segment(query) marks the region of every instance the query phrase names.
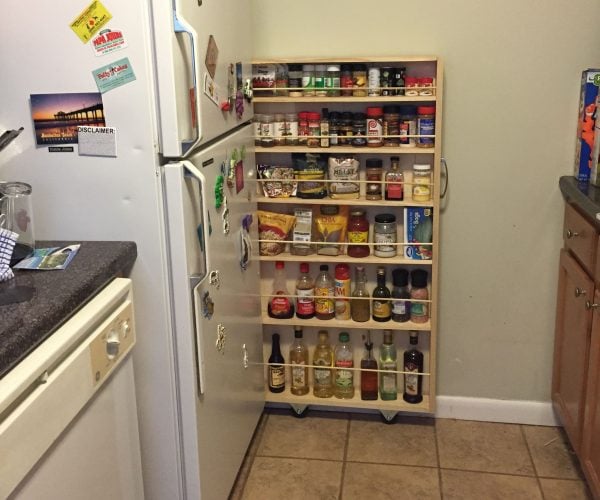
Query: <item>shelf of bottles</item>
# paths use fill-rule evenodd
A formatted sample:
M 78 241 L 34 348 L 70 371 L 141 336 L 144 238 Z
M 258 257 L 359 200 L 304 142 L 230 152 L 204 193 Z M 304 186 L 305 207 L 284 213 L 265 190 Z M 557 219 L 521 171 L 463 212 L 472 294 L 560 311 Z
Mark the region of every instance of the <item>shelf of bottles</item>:
M 418 57 L 400 58 L 307 59 L 254 61 L 254 65 L 325 64 L 347 64 L 362 63 L 369 67 L 405 66 L 407 74 L 421 77 L 432 76 L 431 95 L 377 95 L 357 95 L 347 96 L 323 95 L 309 96 L 287 95 L 289 90 L 302 90 L 288 85 L 288 89 L 254 89 L 253 103 L 257 114 L 281 114 L 305 111 L 318 112 L 327 107 L 330 111 L 364 112 L 368 106 L 435 106 L 435 131 L 433 136 L 421 136 L 433 139 L 431 147 L 416 147 L 414 139 L 419 142 L 419 135 L 411 136 L 410 145 L 384 145 L 376 147 L 357 147 L 348 143 L 316 147 L 305 144 L 272 144 L 263 147 L 258 139 L 254 148 L 257 164 L 290 166 L 295 153 L 356 157 L 360 163 L 360 178 L 352 180 L 360 185 L 360 195 L 355 199 L 284 197 L 267 197 L 263 191 L 263 181 L 257 174 L 254 200 L 260 210 L 291 214 L 295 207 L 312 208 L 314 215 L 320 211 L 319 206 L 344 206 L 365 211 L 369 222 L 369 256 L 354 258 L 347 255 L 348 241 L 343 244 L 339 255 L 324 255 L 317 252 L 318 242 L 310 255 L 291 254 L 291 243 L 287 240 L 284 250 L 276 255 L 260 255 L 263 338 L 263 356 L 266 363 L 271 353 L 273 332 L 281 335 L 281 349 L 287 364 L 294 339 L 294 328 L 302 328 L 309 355 L 308 361 L 312 363 L 319 330 L 328 330 L 332 348 L 337 344 L 339 332 L 348 332 L 353 354 L 354 394 L 351 398 L 315 397 L 313 368 L 308 369 L 308 393 L 302 395 L 292 394 L 292 366 L 285 364 L 285 389 L 278 393 L 271 392 L 266 383 L 265 398 L 268 402 L 302 406 L 329 406 L 347 408 L 362 408 L 382 411 L 431 413 L 435 411 L 439 231 L 441 138 L 443 81 L 442 62 L 436 57 Z M 372 306 L 376 270 L 382 267 L 387 270 L 388 287 L 392 290 L 392 271 L 399 268 L 411 271 L 415 269 L 427 270 L 428 318 L 425 322 L 407 321 L 376 321 L 370 313 L 368 321 L 355 321 L 351 319 L 301 319 L 294 315 L 287 319 L 275 318 L 268 314 L 269 301 L 272 296 L 276 262 L 285 262 L 285 279 L 290 301 L 296 305 L 295 289 L 299 263 L 308 263 L 313 280 L 320 264 L 329 264 L 331 272 L 338 264 L 349 264 L 353 286 L 355 266 L 364 266 L 368 278 L 369 301 Z M 397 399 L 383 400 L 379 392 L 375 400 L 361 399 L 361 363 L 365 350 L 363 337 L 368 331 L 373 337 L 373 355 L 378 360 L 384 329 L 392 332 L 397 354 Z M 389 170 L 390 160 L 398 155 L 404 178 L 404 199 L 366 199 L 367 185 L 365 162 L 372 156 L 384 160 L 384 173 Z M 432 209 L 432 241 L 429 245 L 430 258 L 418 259 L 406 258 L 404 250 L 403 227 L 406 209 Z M 402 370 L 402 355 L 409 347 L 409 331 L 418 333 L 418 349 L 423 353 L 424 366 L 420 374 L 422 386 L 422 400 L 415 404 L 403 401 L 404 377 Z M 374 255 L 374 217 L 385 212 L 394 213 L 398 222 L 397 251 L 393 257 L 387 258 Z M 431 199 L 426 201 L 412 200 L 413 168 L 414 163 L 430 163 L 432 168 Z M 391 88 L 392 93 L 407 93 L 408 87 Z M 265 381 L 268 381 L 269 365 L 265 365 Z M 327 187 L 331 181 L 324 177 L 323 181 Z M 261 236 L 254 244 L 259 248 Z M 382 371 L 378 370 L 378 379 L 380 383 Z

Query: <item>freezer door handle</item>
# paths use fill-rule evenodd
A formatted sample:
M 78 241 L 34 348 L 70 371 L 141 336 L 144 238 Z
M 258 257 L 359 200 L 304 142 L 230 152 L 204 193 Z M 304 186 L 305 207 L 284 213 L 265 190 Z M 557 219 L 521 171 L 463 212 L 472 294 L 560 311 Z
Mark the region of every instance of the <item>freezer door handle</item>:
M 194 135 L 192 139 L 181 141 L 181 147 L 182 157 L 184 157 L 198 144 L 200 139 L 199 100 L 197 72 L 197 35 L 194 29 L 189 26 L 178 14 L 175 9 L 173 12 L 173 19 L 174 33 L 187 35 L 190 40 L 191 51 L 190 72 L 192 79 L 192 87 L 189 92 L 191 119 L 192 127 L 194 131 Z

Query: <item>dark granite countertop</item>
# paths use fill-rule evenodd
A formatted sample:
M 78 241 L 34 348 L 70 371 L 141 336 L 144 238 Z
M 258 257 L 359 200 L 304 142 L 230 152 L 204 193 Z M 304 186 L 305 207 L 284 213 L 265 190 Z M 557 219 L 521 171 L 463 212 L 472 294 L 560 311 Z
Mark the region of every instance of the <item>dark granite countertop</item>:
M 568 202 L 577 206 L 595 225 L 600 230 L 600 188 L 586 183 L 581 183 L 573 176 L 562 176 L 559 180 L 559 186 L 564 199 Z
M 137 256 L 137 245 L 132 242 L 119 242 L 42 241 L 35 244 L 39 247 L 60 247 L 81 242 L 81 247 L 73 260 L 65 270 L 14 270 L 15 278 L 0 285 L 0 300 L 15 292 L 16 287 L 31 287 L 33 294 L 31 299 L 24 302 L 0 305 L 0 379 L 21 360 L 41 343 L 115 277 L 128 275 Z

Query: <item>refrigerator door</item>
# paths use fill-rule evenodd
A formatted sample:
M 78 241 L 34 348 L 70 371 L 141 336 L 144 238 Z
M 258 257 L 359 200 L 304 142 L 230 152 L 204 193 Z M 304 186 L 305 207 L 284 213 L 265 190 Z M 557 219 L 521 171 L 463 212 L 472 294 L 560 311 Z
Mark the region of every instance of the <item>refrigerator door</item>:
M 163 155 L 170 158 L 187 156 L 198 146 L 224 134 L 253 117 L 250 103 L 241 97 L 245 83 L 251 78 L 250 8 L 251 2 L 234 0 L 205 1 L 193 0 L 175 0 L 168 2 L 161 0 L 152 0 L 156 63 L 157 67 L 158 103 L 160 118 L 160 148 Z
M 249 218 L 255 217 L 249 227 L 249 239 L 256 241 L 257 224 L 252 196 L 255 188 L 253 181 L 254 156 L 250 149 L 252 127 L 246 126 L 184 161 L 169 164 L 164 167 L 163 179 L 165 190 L 171 282 L 171 293 L 176 335 L 175 342 L 184 468 L 185 491 L 187 498 L 227 498 L 264 405 L 258 252 L 241 244 Z M 218 209 L 215 195 L 221 182 L 223 199 Z M 244 255 L 248 257 L 244 270 L 241 265 Z M 233 171 L 235 179 L 227 178 Z

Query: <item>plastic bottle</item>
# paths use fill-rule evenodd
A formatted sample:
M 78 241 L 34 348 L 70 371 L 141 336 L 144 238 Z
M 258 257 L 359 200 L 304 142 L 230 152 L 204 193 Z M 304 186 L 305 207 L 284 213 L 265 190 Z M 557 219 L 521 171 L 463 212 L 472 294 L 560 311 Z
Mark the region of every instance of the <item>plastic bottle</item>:
M 388 330 L 384 330 L 384 338 L 383 343 L 380 348 L 380 368 L 382 371 L 380 379 L 380 396 L 382 400 L 397 400 L 397 372 L 397 359 L 396 348 L 394 344 L 392 331 Z M 385 371 L 391 371 L 395 373 L 385 373 Z
M 351 309 L 351 316 L 353 321 L 362 322 L 367 322 L 370 318 L 370 307 L 369 294 L 366 287 L 366 278 L 364 266 L 356 266 L 355 271 L 355 287 L 352 292 Z
M 334 362 L 336 368 L 335 375 L 334 394 L 336 398 L 345 399 L 351 399 L 354 395 L 354 374 L 353 370 L 348 370 L 343 368 L 353 368 L 353 355 L 352 348 L 349 342 L 349 334 L 346 332 L 340 332 L 339 337 L 339 344 L 335 347 Z
M 290 390 L 293 395 L 304 395 L 309 392 L 308 377 L 308 369 L 309 359 L 308 350 L 303 341 L 303 334 L 301 326 L 294 326 L 294 342 L 290 349 L 291 377 L 291 386 Z
M 313 395 L 320 398 L 328 398 L 333 396 L 333 370 L 330 368 L 314 368 L 313 371 L 314 378 Z M 313 356 L 313 365 L 318 366 L 329 367 L 333 367 L 333 350 L 329 340 L 328 333 L 325 329 L 318 332 L 319 342 L 315 348 Z
M 378 372 L 374 371 L 361 371 L 364 370 L 377 370 L 378 367 L 377 362 L 373 357 L 372 351 L 373 345 L 370 337 L 370 333 L 368 330 L 365 339 L 365 353 L 361 361 L 360 383 L 361 389 L 361 400 L 378 400 Z
M 416 404 L 421 402 L 423 398 L 422 393 L 422 375 L 417 374 L 423 372 L 423 354 L 417 349 L 418 339 L 418 331 L 410 331 L 410 343 L 414 348 L 405 352 L 403 358 L 404 367 L 403 371 L 408 372 L 412 372 L 404 374 L 404 391 L 403 398 L 407 403 Z
M 334 281 L 335 285 L 335 320 L 351 320 L 351 304 L 349 298 L 341 298 L 344 297 L 350 297 L 351 292 L 350 269 L 347 264 L 338 264 L 335 268 L 335 277 Z
M 270 392 L 277 393 L 282 393 L 285 389 L 285 368 L 283 365 L 285 361 L 281 353 L 280 346 L 280 336 L 277 332 L 272 335 L 272 349 L 271 354 L 268 360 L 269 365 L 268 368 L 268 385 Z
M 315 316 L 315 297 L 314 281 L 309 274 L 309 263 L 300 263 L 300 274 L 296 282 L 296 289 L 295 293 L 296 297 L 296 317 L 303 319 L 309 319 Z
M 392 271 L 393 286 L 392 293 L 392 320 L 396 322 L 406 322 L 410 320 L 410 312 L 411 304 L 410 300 L 411 296 L 408 284 L 408 270 L 398 268 Z
M 334 303 L 335 287 L 334 281 L 328 271 L 329 266 L 323 263 L 320 267 L 320 272 L 315 281 L 315 296 L 329 296 L 326 298 L 315 298 L 315 315 L 318 319 L 327 320 L 334 318 L 335 314 L 335 305 Z
M 268 316 L 279 319 L 288 319 L 294 316 L 294 306 L 288 292 L 283 261 L 276 261 L 272 292 L 272 296 L 268 304 Z

